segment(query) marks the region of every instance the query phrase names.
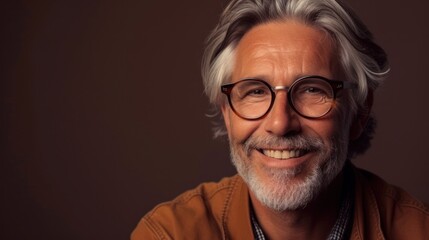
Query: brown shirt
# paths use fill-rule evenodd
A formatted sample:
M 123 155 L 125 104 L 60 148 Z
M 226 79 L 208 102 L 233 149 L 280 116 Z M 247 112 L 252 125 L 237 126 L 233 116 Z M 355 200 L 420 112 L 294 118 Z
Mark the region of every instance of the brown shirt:
M 131 237 L 132 240 L 173 239 L 254 239 L 250 221 L 248 188 L 241 178 L 237 175 L 232 177 L 226 178 L 217 183 L 203 183 L 196 188 L 182 194 L 172 201 L 160 204 L 142 218 Z M 429 208 L 421 202 L 415 199 L 399 188 L 388 184 L 372 173 L 353 167 L 353 172 L 355 180 L 355 192 L 353 225 L 349 239 L 429 239 Z

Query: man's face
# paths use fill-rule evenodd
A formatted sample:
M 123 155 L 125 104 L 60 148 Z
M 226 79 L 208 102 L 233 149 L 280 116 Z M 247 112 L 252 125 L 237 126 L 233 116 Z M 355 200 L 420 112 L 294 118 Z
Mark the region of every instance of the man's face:
M 317 195 L 323 187 L 327 186 L 341 170 L 345 161 L 347 149 L 349 128 L 350 123 L 348 114 L 343 114 L 346 102 L 344 97 L 337 98 L 334 108 L 325 116 L 320 119 L 309 119 L 302 117 L 293 111 L 287 100 L 287 92 L 282 90 L 277 92 L 274 104 L 270 111 L 264 118 L 257 120 L 245 120 L 236 115 L 227 104 L 221 107 L 229 137 L 232 159 L 239 173 L 248 184 L 252 194 L 265 205 L 278 211 L 303 207 Z M 281 21 L 268 23 L 256 26 L 246 33 L 237 46 L 235 62 L 232 74 L 231 83 L 247 78 L 255 78 L 264 80 L 273 86 L 289 86 L 300 77 L 310 75 L 316 75 L 331 79 L 336 79 L 340 78 L 336 59 L 334 45 L 327 34 L 314 28 L 292 21 Z

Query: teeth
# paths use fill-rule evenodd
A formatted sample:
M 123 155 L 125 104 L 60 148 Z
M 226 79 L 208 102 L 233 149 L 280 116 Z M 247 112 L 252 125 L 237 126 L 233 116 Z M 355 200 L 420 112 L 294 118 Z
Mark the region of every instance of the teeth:
M 286 159 L 299 157 L 303 155 L 303 151 L 299 150 L 263 150 L 263 154 L 270 157 L 278 159 Z
M 283 159 L 287 159 L 294 156 L 292 156 L 293 154 L 292 153 L 293 151 L 288 152 L 290 151 L 282 151 L 282 155 L 281 158 Z

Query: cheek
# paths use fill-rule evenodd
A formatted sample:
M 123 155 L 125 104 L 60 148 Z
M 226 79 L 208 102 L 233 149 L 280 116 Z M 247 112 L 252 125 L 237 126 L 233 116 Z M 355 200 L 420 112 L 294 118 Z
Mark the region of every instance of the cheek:
M 341 129 L 342 123 L 339 121 L 337 121 L 333 119 L 321 119 L 319 120 L 305 120 L 302 124 L 302 130 L 304 134 L 311 135 L 315 135 L 321 139 L 325 144 L 329 144 L 333 141 L 332 140 L 339 136 L 340 131 L 344 131 Z
M 225 118 L 225 122 L 230 140 L 235 143 L 242 143 L 246 141 L 258 128 L 260 124 L 260 121 L 251 121 L 242 119 L 234 114 L 231 110 L 228 110 L 229 114 L 224 115 L 224 117 L 228 117 L 228 119 Z

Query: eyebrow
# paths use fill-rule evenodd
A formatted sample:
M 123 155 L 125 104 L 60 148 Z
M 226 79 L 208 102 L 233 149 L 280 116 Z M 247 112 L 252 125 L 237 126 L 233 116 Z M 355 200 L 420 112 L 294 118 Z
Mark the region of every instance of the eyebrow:
M 255 76 L 239 78 L 236 82 L 247 79 L 263 80 L 271 85 L 272 81 L 272 79 L 271 79 L 265 75 L 257 75 Z M 294 76 L 293 80 L 291 84 L 297 80 L 304 77 L 311 76 L 317 76 L 328 79 L 331 79 L 331 77 L 321 75 L 317 74 L 302 74 L 302 73 L 295 76 Z

